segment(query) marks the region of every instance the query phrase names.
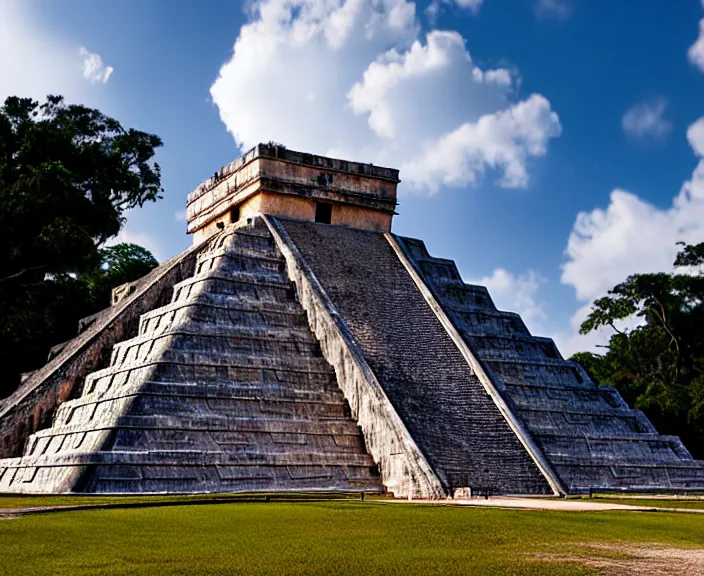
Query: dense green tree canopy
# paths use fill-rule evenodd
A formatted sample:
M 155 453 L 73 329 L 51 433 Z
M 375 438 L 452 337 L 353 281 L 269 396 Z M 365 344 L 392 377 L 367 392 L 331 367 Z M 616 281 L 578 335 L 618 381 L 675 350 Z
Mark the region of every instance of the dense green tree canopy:
M 110 303 L 112 289 L 122 284 L 144 276 L 157 266 L 158 262 L 150 252 L 144 248 L 134 244 L 122 243 L 111 247 L 103 248 L 99 250 L 101 264 L 99 268 L 81 275 L 81 279 L 85 281 L 93 299 L 98 306 L 105 307 Z
M 97 248 L 121 229 L 124 210 L 158 199 L 161 190 L 159 165 L 152 163 L 155 149 L 163 144 L 157 136 L 130 129 L 126 130 L 116 121 L 97 110 L 75 105 L 66 105 L 60 96 L 50 96 L 44 104 L 11 96 L 0 109 L 0 240 L 4 248 L 0 255 L 1 282 L 31 273 L 37 278 L 50 273 L 81 270 L 93 266 L 98 258 Z
M 604 326 L 610 326 L 614 330 L 605 355 L 584 352 L 576 354 L 571 358 L 581 363 L 596 382 L 616 386 L 628 402 L 647 413 L 660 432 L 679 435 L 695 457 L 704 458 L 704 242 L 696 245 L 683 245 L 675 260 L 675 272 L 633 275 L 609 291 L 608 295 L 597 300 L 579 332 L 585 334 Z M 616 322 L 634 317 L 640 321 L 637 327 L 629 331 L 618 330 Z
M 160 168 L 153 160 L 156 148 L 162 145 L 160 138 L 148 133 L 122 127 L 120 123 L 97 110 L 78 105 L 67 105 L 61 96 L 49 96 L 44 104 L 30 99 L 9 97 L 0 108 L 0 241 L 3 249 L 0 253 L 0 361 L 4 365 L 0 384 L 0 396 L 6 395 L 17 387 L 20 373 L 37 368 L 45 361 L 49 347 L 75 335 L 77 319 L 108 305 L 111 283 L 119 284 L 143 275 L 157 263 L 149 253 L 133 245 L 120 245 L 110 248 L 101 248 L 108 239 L 117 235 L 124 223 L 125 211 L 161 197 Z

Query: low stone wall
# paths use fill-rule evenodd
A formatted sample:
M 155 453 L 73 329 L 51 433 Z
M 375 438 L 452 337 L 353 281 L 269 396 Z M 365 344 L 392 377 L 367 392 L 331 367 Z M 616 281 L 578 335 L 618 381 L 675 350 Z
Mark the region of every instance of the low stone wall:
M 295 283 L 299 301 L 307 313 L 309 325 L 318 339 L 323 355 L 335 370 L 338 383 L 351 407 L 352 415 L 357 421 L 363 432 L 367 449 L 379 467 L 385 487 L 397 496 L 438 497 L 444 496 L 446 491 L 414 441 L 383 390 L 343 321 L 310 268 L 301 255 L 285 229 L 275 217 L 263 216 L 286 260 L 289 279 Z
M 136 334 L 140 315 L 167 302 L 170 298 L 172 285 L 193 275 L 199 246 L 195 246 L 159 266 L 143 278 L 135 282 L 133 293 L 114 306 L 101 312 L 88 328 L 71 341 L 66 344 L 62 351 L 25 381 L 17 391 L 0 403 L 0 459 L 22 456 L 27 440 L 31 434 L 51 424 L 55 410 L 61 403 L 77 394 L 86 376 L 104 363 L 106 353 L 118 342 Z

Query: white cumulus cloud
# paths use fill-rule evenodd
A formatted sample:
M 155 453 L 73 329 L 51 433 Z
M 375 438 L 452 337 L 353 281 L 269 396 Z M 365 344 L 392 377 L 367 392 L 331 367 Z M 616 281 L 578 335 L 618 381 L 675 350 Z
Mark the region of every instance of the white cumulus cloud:
M 499 168 L 503 174 L 498 183 L 501 187 L 513 188 L 526 186 L 528 182 L 526 163 L 528 156 L 541 156 L 545 154 L 548 139 L 559 136 L 561 129 L 557 115 L 551 110 L 549 102 L 542 96 L 534 94 L 526 100 L 499 112 L 481 116 L 478 121 L 465 123 L 451 132 L 424 144 L 420 153 L 400 166 L 405 178 L 418 187 L 434 192 L 442 185 L 453 186 L 476 185 L 478 176 L 488 168 Z
M 626 111 L 622 119 L 622 127 L 625 133 L 634 138 L 641 138 L 648 137 L 661 138 L 667 135 L 672 129 L 672 124 L 663 117 L 667 108 L 667 102 L 664 98 L 660 97 L 634 105 Z
M 704 17 L 699 22 L 699 34 L 697 39 L 693 45 L 688 49 L 688 57 L 690 62 L 704 72 Z M 704 8 L 704 0 L 701 1 Z
M 544 303 L 537 298 L 539 289 L 546 281 L 540 274 L 533 270 L 529 270 L 522 274 L 516 275 L 502 268 L 496 268 L 490 276 L 486 276 L 478 280 L 468 280 L 469 284 L 481 285 L 487 288 L 497 308 L 518 313 L 531 332 L 536 335 L 541 335 L 547 316 Z
M 631 274 L 670 271 L 678 248 L 675 242 L 698 243 L 704 241 L 704 116 L 689 127 L 687 134 L 688 141 L 699 160 L 691 178 L 685 182 L 669 208 L 661 209 L 643 200 L 633 193 L 618 189 L 612 192 L 609 205 L 604 209 L 599 208 L 579 214 L 569 237 L 561 279 L 563 283 L 574 287 L 578 299 L 584 303 L 572 320 L 572 327 L 576 331 L 588 312 L 592 302 Z M 576 349 L 582 344 L 592 346 L 607 339 L 608 332 L 587 339 L 573 338 L 572 346 Z
M 521 101 L 517 96 L 518 75 L 510 69 L 484 69 L 476 65 L 461 36 L 457 32 L 433 30 L 421 36 L 414 3 L 403 0 L 263 0 L 254 4 L 251 21 L 240 29 L 231 57 L 223 66 L 210 91 L 222 119 L 238 145 L 246 149 L 262 141 L 277 140 L 291 148 L 402 168 L 404 187 L 433 193 L 440 186 L 476 185 L 484 172 L 495 171 L 501 186 L 518 187 L 528 184 L 530 159 L 544 155 L 549 141 L 560 134 L 560 123 L 547 98 L 536 94 Z M 441 146 L 444 158 L 433 151 Z
M 79 53 L 83 60 L 83 77 L 91 83 L 107 83 L 114 70 L 112 66 L 105 66 L 101 57 L 99 54 L 90 52 L 84 47 L 79 48 Z

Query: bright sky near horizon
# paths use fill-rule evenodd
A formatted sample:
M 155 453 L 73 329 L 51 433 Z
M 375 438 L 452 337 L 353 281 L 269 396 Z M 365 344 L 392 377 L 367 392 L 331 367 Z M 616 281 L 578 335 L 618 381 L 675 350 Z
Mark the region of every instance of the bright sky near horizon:
M 606 341 L 608 334 L 576 335 L 592 301 L 634 272 L 670 271 L 678 241 L 704 242 L 704 1 L 696 0 L 355 0 L 266 0 L 191 2 L 184 0 L 126 0 L 96 3 L 92 0 L 0 0 L 0 101 L 10 94 L 42 99 L 47 94 L 63 94 L 68 101 L 97 107 L 129 126 L 158 134 L 166 143 L 157 156 L 163 172 L 164 200 L 130 214 L 120 239 L 142 244 L 163 261 L 186 248 L 184 213 L 186 196 L 200 181 L 259 141 L 275 140 L 295 149 L 400 168 L 400 204 L 394 232 L 423 239 L 433 255 L 455 259 L 466 281 L 487 285 L 498 307 L 520 312 L 533 334 L 554 337 L 565 356 Z

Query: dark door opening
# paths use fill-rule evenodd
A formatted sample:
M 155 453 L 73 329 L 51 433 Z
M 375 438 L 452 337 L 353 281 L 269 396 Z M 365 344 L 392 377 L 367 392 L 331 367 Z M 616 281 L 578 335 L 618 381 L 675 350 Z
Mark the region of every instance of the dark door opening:
M 332 204 L 320 203 L 316 203 L 315 222 L 330 224 L 331 222 L 332 208 Z
M 230 214 L 230 222 L 233 223 L 239 221 L 240 215 L 240 209 L 239 205 L 232 207 Z

